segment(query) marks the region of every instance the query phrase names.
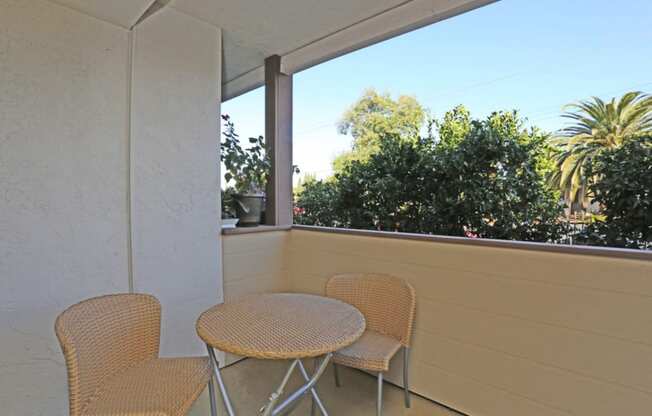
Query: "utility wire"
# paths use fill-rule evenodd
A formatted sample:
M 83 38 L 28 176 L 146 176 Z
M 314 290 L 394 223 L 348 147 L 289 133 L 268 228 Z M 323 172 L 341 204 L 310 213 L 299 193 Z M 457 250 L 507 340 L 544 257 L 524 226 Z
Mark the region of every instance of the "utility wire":
M 536 110 L 529 115 L 528 119 L 532 123 L 539 121 L 548 120 L 556 117 L 561 114 L 562 110 L 560 106 L 547 106 Z M 474 84 L 465 89 L 461 89 L 438 96 L 443 97 L 464 93 L 483 86 L 489 85 L 516 77 L 527 72 L 522 72 Z M 628 88 L 613 90 L 596 94 L 593 96 L 601 96 L 619 94 L 635 90 L 652 85 L 652 82 L 646 82 L 644 83 L 635 85 Z M 295 135 L 304 135 L 330 127 L 337 127 L 338 122 L 331 122 L 313 126 L 295 133 Z

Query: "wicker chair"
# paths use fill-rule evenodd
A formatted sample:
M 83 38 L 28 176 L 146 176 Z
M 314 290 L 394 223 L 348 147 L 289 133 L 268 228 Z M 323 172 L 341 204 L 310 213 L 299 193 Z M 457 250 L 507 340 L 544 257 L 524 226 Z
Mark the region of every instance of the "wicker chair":
M 382 399 L 383 373 L 388 371 L 391 358 L 402 348 L 404 361 L 403 367 L 405 406 L 410 407 L 408 376 L 409 347 L 415 313 L 416 299 L 414 289 L 405 280 L 392 276 L 376 274 L 348 274 L 333 276 L 328 282 L 326 288 L 327 296 L 341 300 L 358 308 L 366 318 L 366 330 L 360 339 L 350 346 L 339 350 L 333 357 L 336 386 L 340 386 L 338 364 L 369 371 L 376 372 L 378 376 L 377 416 L 382 414 Z
M 215 415 L 210 362 L 208 357 L 176 358 L 158 358 L 159 348 L 161 308 L 156 297 L 140 294 L 119 294 L 92 298 L 71 306 L 56 318 L 55 329 L 67 364 L 69 395 L 69 410 L 71 416 L 93 415 L 98 416 L 184 416 L 209 382 L 212 410 Z

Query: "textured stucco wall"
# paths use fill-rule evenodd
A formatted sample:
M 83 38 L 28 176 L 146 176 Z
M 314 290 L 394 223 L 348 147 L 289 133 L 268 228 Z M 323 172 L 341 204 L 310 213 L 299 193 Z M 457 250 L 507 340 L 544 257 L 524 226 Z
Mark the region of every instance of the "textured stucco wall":
M 218 227 L 219 188 L 217 160 L 220 69 L 220 30 L 178 12 L 161 12 L 136 30 L 134 60 L 130 67 L 130 31 L 43 0 L 0 0 L 0 415 L 67 415 L 67 391 L 65 367 L 53 329 L 55 315 L 74 302 L 96 295 L 128 291 L 129 156 L 131 151 L 135 289 L 156 294 L 163 303 L 164 323 L 162 349 L 163 353 L 204 353 L 194 332 L 194 320 L 201 309 L 221 299 L 221 256 Z M 133 101 L 128 92 L 133 69 Z M 129 119 L 133 124 L 132 147 L 129 140 Z
M 417 295 L 417 313 L 411 364 L 412 386 L 414 391 L 471 415 L 505 416 L 630 415 L 647 414 L 652 406 L 652 333 L 649 320 L 652 313 L 652 262 L 603 257 L 359 236 L 292 230 L 289 242 L 288 267 L 293 291 L 323 293 L 327 279 L 334 274 L 349 272 L 382 272 L 404 277 L 415 287 Z M 388 378 L 400 382 L 401 363 L 399 355 Z
M 127 67 L 128 48 L 127 31 L 40 0 L 0 0 L 0 415 L 61 415 L 67 411 L 67 387 L 63 359 L 53 332 L 54 319 L 63 308 L 81 299 L 99 294 L 127 291 L 126 161 Z
M 195 333 L 195 321 L 200 312 L 221 300 L 219 228 L 219 137 L 218 132 L 220 69 L 220 31 L 215 27 L 171 9 L 165 9 L 143 22 L 135 29 L 132 139 L 134 212 L 133 216 L 134 240 L 134 287 L 136 291 L 151 293 L 157 296 L 164 306 L 161 350 L 163 354 L 206 353 Z

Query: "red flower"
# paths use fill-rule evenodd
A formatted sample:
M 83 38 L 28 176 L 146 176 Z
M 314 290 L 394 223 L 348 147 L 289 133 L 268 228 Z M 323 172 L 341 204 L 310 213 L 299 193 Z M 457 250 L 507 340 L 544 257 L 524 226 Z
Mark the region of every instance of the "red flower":
M 296 206 L 293 208 L 293 212 L 295 216 L 301 215 L 305 213 L 305 209 L 301 207 Z
M 465 230 L 464 233 L 467 238 L 478 238 L 478 234 L 475 233 L 469 230 Z

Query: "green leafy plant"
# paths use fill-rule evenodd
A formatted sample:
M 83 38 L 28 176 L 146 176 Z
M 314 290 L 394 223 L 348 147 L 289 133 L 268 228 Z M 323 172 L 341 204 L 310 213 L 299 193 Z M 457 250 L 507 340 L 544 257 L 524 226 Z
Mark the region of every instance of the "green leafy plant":
M 258 194 L 263 192 L 267 183 L 271 168 L 271 161 L 270 157 L 265 150 L 265 142 L 263 136 L 249 138 L 250 147 L 245 149 L 240 143 L 239 135 L 235 131 L 234 124 L 228 115 L 222 115 L 223 125 L 224 129 L 223 134 L 224 139 L 221 144 L 221 160 L 224 164 L 226 171 L 224 178 L 228 184 L 232 182 L 237 193 L 242 194 Z
M 234 198 L 235 188 L 228 188 L 221 191 L 222 211 L 222 218 L 226 219 L 227 218 L 235 218 L 237 217 L 235 209 L 235 203 Z
M 583 240 L 587 243 L 620 247 L 646 249 L 652 248 L 652 136 L 632 140 L 621 147 L 607 151 L 598 156 L 588 168 L 587 172 L 593 179 L 590 185 L 590 189 L 594 196 L 593 202 L 597 202 L 601 206 L 602 215 L 588 227 Z

